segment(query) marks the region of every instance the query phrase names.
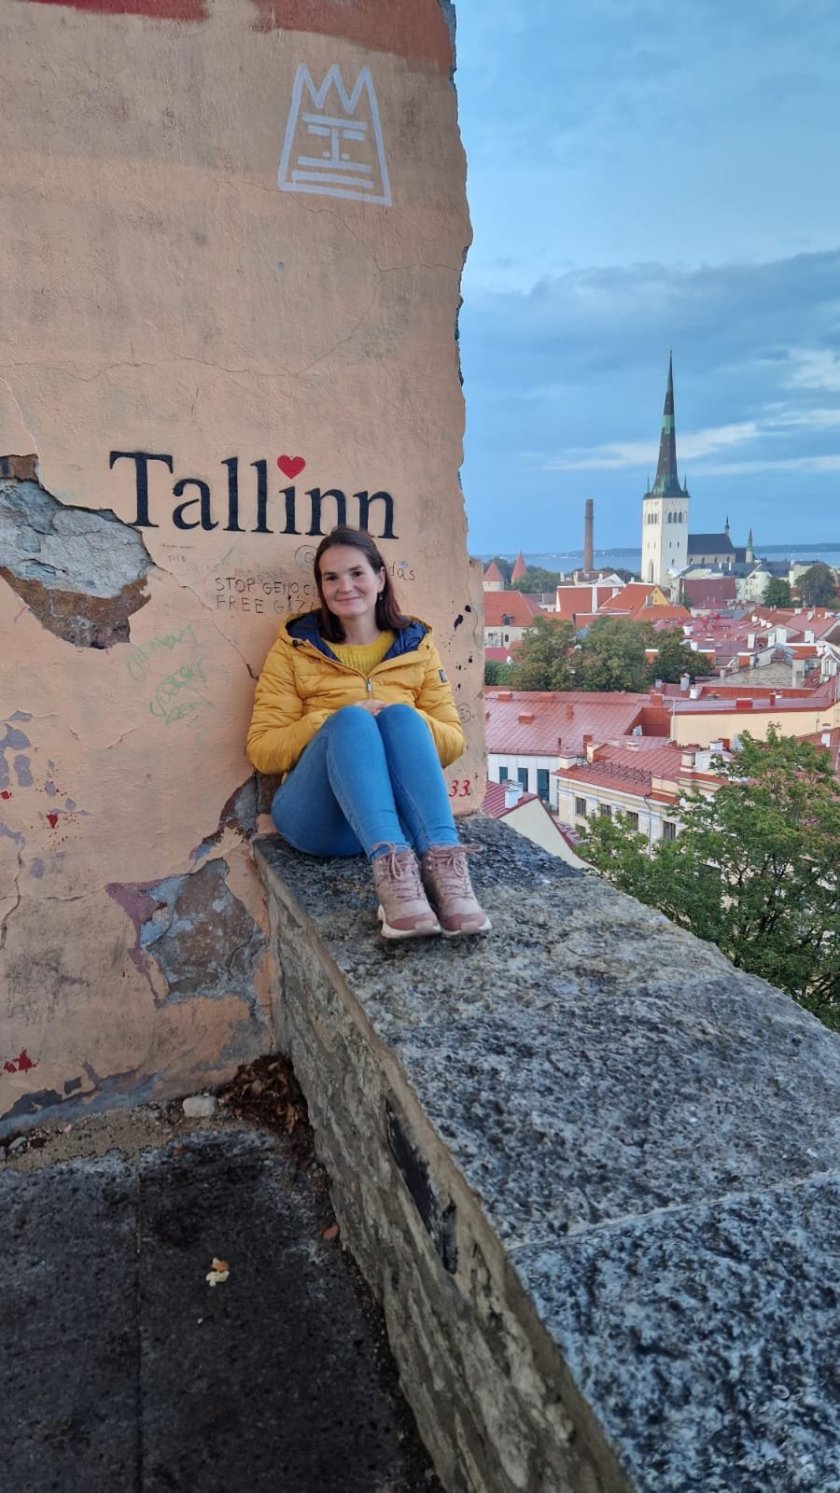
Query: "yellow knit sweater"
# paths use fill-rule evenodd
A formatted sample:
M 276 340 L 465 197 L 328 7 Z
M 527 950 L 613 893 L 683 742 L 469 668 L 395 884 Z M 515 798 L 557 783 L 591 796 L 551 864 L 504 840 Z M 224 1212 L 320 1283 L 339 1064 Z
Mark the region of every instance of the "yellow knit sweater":
M 330 648 L 342 663 L 357 670 L 367 678 L 375 666 L 382 661 L 395 640 L 394 631 L 383 631 L 372 644 L 364 645 L 356 645 L 345 643 L 330 643 Z

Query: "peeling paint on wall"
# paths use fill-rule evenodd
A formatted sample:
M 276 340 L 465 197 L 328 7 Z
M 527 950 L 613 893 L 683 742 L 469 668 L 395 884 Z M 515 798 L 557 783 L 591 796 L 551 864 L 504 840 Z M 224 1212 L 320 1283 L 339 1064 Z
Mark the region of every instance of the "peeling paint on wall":
M 129 617 L 149 601 L 144 582 L 151 563 L 140 535 L 109 512 L 96 512 L 62 505 L 35 480 L 0 480 L 0 574 L 42 624 L 56 636 L 76 646 L 104 648 L 129 640 Z
M 138 935 L 133 954 L 137 967 L 148 977 L 157 1003 L 235 996 L 254 1009 L 254 969 L 267 948 L 266 936 L 241 901 L 232 894 L 226 880 L 227 866 L 223 860 L 213 860 L 198 870 L 146 886 L 110 884 L 107 893 L 129 914 Z

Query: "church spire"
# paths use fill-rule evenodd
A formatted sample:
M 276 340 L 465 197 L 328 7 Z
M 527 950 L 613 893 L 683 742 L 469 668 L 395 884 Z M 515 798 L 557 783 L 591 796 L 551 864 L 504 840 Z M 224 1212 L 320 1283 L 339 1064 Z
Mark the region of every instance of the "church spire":
M 674 497 L 685 495 L 685 489 L 680 486 L 677 468 L 674 411 L 674 399 L 672 361 L 672 356 L 669 352 L 669 367 L 662 422 L 658 462 L 654 484 L 651 490 L 653 496 Z

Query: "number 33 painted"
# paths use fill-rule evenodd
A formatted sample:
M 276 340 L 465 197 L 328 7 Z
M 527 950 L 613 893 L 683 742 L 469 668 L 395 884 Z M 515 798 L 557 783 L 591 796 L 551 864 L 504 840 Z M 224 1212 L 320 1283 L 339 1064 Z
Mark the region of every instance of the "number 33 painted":
M 450 784 L 449 793 L 449 798 L 460 798 L 470 796 L 472 792 L 472 784 L 470 780 L 455 780 Z

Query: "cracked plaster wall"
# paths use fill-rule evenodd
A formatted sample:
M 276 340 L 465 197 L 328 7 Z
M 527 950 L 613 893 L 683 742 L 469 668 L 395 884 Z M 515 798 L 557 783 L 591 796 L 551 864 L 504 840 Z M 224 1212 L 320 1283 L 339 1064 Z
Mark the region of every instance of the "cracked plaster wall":
M 283 613 L 311 602 L 311 552 L 344 503 L 351 523 L 367 508 L 406 608 L 431 620 L 446 658 L 472 745 L 450 775 L 461 806 L 475 806 L 482 789 L 480 578 L 467 561 L 465 520 L 458 480 L 464 419 L 454 332 L 468 224 L 452 72 L 451 6 L 435 0 L 229 0 L 205 7 L 187 0 L 143 0 L 124 15 L 118 0 L 0 0 L 3 324 L 0 328 L 0 1080 L 0 1129 L 63 1112 L 176 1093 L 215 1082 L 273 1042 L 265 910 L 247 846 L 259 803 L 243 748 L 255 679 Z M 288 128 L 292 166 L 306 150 L 367 150 L 382 202 L 335 195 L 335 181 L 304 192 L 278 187 Z M 336 66 L 349 97 L 364 76 L 363 132 L 305 139 L 289 122 L 302 67 L 317 88 Z M 323 110 L 343 106 L 335 84 Z

